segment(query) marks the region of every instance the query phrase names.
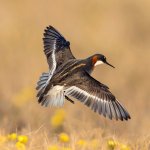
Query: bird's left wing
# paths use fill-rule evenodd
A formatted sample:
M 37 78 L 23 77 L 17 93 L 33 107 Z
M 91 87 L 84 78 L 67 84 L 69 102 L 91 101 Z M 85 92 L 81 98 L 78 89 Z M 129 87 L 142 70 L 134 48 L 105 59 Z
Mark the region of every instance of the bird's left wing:
M 65 95 L 68 96 L 72 97 L 82 102 L 89 107 L 94 111 L 104 115 L 106 118 L 106 116 L 110 118 L 110 119 L 115 118 L 116 120 L 120 119 L 121 120 L 126 120 L 130 119 L 130 115 L 129 114 L 126 110 L 119 102 L 111 92 L 110 92 L 108 87 L 101 83 L 96 80 L 87 73 L 85 72 L 81 72 L 73 78 L 72 79 L 70 83 L 68 83 L 68 86 L 65 91 Z

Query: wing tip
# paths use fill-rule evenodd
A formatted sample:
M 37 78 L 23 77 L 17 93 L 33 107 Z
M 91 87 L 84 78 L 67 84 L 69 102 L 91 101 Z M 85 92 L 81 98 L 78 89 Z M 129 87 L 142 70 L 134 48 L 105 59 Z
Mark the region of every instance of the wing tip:
M 55 35 L 55 34 L 59 36 L 63 36 L 59 33 L 59 31 L 55 29 L 57 28 L 55 28 L 51 25 L 47 26 L 46 27 L 44 30 L 44 33 L 50 32 Z
M 44 48 L 46 51 L 46 48 L 49 49 L 54 45 L 58 48 L 63 49 L 61 48 L 67 47 L 65 48 L 70 48 L 70 42 L 66 40 L 60 32 L 53 27 L 53 26 L 50 25 L 46 27 L 43 34 L 43 38 L 44 46 L 45 46 Z
M 122 106 L 118 100 L 115 100 L 115 104 L 119 113 L 119 115 L 117 115 L 118 119 L 122 121 L 129 121 L 127 120 L 131 119 L 131 117 L 127 110 Z
M 116 100 L 117 101 L 110 102 L 112 101 L 108 102 L 104 102 L 97 105 L 99 106 L 98 109 L 94 112 L 98 112 L 101 116 L 102 115 L 106 118 L 111 119 L 109 120 L 113 120 L 120 121 L 118 120 L 123 121 L 129 121 L 127 120 L 131 119 L 131 117 L 126 109 Z

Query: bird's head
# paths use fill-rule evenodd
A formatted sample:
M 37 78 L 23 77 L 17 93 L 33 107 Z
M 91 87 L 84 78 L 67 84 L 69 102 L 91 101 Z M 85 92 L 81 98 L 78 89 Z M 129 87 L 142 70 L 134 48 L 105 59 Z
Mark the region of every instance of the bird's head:
M 92 56 L 92 62 L 94 66 L 96 66 L 102 64 L 106 64 L 114 68 L 116 68 L 114 66 L 107 62 L 106 57 L 104 55 L 100 54 L 96 54 Z

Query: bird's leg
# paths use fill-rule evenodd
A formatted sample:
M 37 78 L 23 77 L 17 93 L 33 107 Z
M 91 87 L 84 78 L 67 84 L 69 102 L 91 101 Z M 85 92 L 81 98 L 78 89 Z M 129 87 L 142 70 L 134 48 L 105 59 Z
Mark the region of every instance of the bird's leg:
M 69 98 L 70 97 L 65 96 L 66 100 L 67 100 L 74 104 L 74 101 Z

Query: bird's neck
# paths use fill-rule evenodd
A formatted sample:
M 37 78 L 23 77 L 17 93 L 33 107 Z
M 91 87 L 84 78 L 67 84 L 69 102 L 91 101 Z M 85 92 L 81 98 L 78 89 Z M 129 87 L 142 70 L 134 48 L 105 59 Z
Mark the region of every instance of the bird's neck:
M 86 59 L 85 60 L 86 64 L 85 68 L 88 73 L 91 73 L 94 69 L 94 67 L 98 65 L 103 64 L 103 62 L 99 60 L 98 59 L 97 55 L 92 55 L 94 56 L 91 56 Z
M 92 60 L 92 56 L 87 58 L 84 60 L 84 61 L 86 65 L 85 65 L 84 69 L 90 74 L 91 74 L 95 66 L 94 66 L 96 62 L 93 62 Z

